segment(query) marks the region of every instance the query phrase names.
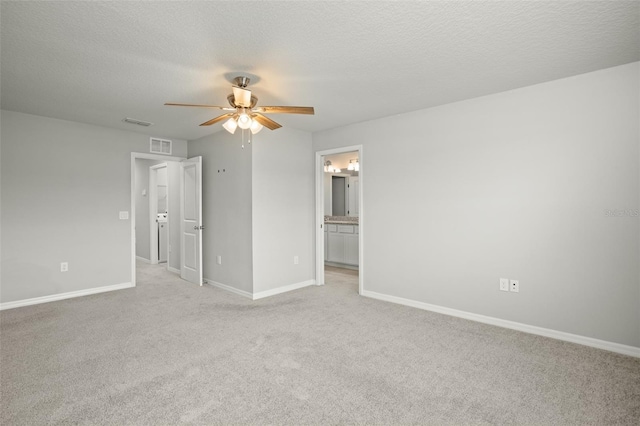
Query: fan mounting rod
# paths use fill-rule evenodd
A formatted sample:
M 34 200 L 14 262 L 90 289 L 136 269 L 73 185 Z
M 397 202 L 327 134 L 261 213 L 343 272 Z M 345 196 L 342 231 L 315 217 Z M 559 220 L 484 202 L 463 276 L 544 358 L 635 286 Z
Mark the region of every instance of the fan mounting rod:
M 237 76 L 239 77 L 235 77 L 234 80 L 233 80 L 237 87 L 246 88 L 250 81 L 250 79 L 249 77 L 241 76 Z

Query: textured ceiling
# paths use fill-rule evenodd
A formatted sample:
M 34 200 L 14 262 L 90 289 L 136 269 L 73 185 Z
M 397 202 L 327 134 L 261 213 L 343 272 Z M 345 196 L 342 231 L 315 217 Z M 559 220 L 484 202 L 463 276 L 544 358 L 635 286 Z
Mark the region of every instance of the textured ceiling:
M 460 1 L 436 2 L 75 2 L 1 2 L 1 107 L 5 109 L 137 131 L 162 137 L 194 139 L 220 130 L 220 124 L 204 129 L 197 125 L 216 115 L 216 111 L 162 106 L 167 101 L 225 105 L 231 77 L 243 73 L 254 77 L 250 87 L 259 98 L 259 105 L 299 105 L 316 107 L 316 116 L 270 116 L 285 125 L 312 132 L 516 88 L 640 60 L 639 1 L 470 2 Z M 156 123 L 149 129 L 121 122 L 125 116 Z

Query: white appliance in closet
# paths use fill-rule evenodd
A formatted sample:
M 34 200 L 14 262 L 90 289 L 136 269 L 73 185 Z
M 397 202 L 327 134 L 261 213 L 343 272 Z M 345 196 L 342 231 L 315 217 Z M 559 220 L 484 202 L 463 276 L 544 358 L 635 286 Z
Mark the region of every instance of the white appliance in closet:
M 167 262 L 168 246 L 168 238 L 167 213 L 158 213 L 157 217 L 158 229 L 158 262 Z

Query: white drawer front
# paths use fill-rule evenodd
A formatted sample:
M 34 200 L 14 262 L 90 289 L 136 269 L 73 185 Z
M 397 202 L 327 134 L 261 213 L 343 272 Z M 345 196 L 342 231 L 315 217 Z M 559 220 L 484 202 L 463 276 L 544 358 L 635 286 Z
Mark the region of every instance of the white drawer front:
M 328 224 L 327 227 L 328 227 L 328 231 L 331 232 L 337 232 L 337 225 L 335 224 Z
M 338 232 L 341 233 L 353 234 L 354 232 L 354 226 L 352 225 L 338 225 Z

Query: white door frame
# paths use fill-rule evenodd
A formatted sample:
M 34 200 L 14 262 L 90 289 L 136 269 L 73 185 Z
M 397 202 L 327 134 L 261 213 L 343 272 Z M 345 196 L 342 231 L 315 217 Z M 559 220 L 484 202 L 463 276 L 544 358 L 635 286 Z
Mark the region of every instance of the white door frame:
M 348 204 L 347 209 L 348 213 L 347 216 L 355 216 L 355 215 L 351 213 L 351 193 L 350 189 L 353 184 L 353 181 L 357 179 L 358 181 L 358 187 L 359 185 L 359 176 L 349 176 L 348 181 L 348 187 L 347 202 Z M 353 205 L 354 203 L 355 205 L 355 199 L 354 201 Z
M 161 163 L 149 167 L 149 211 L 150 215 L 149 219 L 150 227 L 150 264 L 158 264 L 160 255 L 158 248 L 158 227 L 159 225 L 157 221 L 158 208 L 157 175 L 158 170 L 163 168 L 167 169 L 167 163 Z M 168 201 L 169 197 L 169 189 L 167 184 L 167 214 L 169 209 L 169 205 Z M 170 237 L 169 221 L 167 221 L 167 233 Z M 170 264 L 169 253 L 167 253 L 167 268 Z
M 136 284 L 136 244 L 135 221 L 136 216 L 135 205 L 136 188 L 135 187 L 136 179 L 135 166 L 136 159 L 144 159 L 164 161 L 177 161 L 179 162 L 185 159 L 185 157 L 178 157 L 154 154 L 146 153 L 131 152 L 130 169 L 131 167 L 131 180 L 130 217 L 131 229 L 130 233 L 131 237 L 131 282 L 134 287 Z
M 325 285 L 324 270 L 324 168 L 323 157 L 329 155 L 341 153 L 357 151 L 359 160 L 360 167 L 359 176 L 360 180 L 359 189 L 359 288 L 359 294 L 363 294 L 364 290 L 364 230 L 363 187 L 363 172 L 364 168 L 363 155 L 363 145 L 354 145 L 350 146 L 337 148 L 315 152 L 315 173 L 316 195 L 316 218 L 315 222 L 316 234 L 316 285 Z

